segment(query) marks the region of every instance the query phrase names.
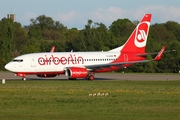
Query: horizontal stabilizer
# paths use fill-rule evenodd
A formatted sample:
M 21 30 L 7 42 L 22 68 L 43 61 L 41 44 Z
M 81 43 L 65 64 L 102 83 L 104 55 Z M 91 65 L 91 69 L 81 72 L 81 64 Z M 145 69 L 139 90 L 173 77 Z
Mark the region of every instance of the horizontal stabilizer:
M 145 57 L 149 55 L 156 55 L 160 52 L 155 52 L 151 53 L 147 53 L 141 54 L 137 54 L 137 56 L 140 56 Z M 164 51 L 164 53 L 173 52 L 177 51 L 175 50 L 166 50 L 168 51 Z

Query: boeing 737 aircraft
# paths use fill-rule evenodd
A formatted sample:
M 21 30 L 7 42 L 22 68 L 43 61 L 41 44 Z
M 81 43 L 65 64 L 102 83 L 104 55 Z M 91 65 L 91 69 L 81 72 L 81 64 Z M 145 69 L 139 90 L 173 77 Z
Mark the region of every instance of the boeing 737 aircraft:
M 147 55 L 152 54 L 150 53 L 146 53 L 145 51 L 147 40 L 150 24 L 152 14 L 145 14 L 145 15 L 137 26 L 132 33 L 127 41 L 124 45 L 108 51 L 104 52 L 54 52 L 54 47 L 52 48 L 50 52 L 38 53 L 34 53 L 30 54 L 22 55 L 13 59 L 12 61 L 5 65 L 5 68 L 10 71 L 14 73 L 15 73 L 16 76 L 20 76 L 24 80 L 26 80 L 26 75 L 35 74 L 39 77 L 54 77 L 61 74 L 64 74 L 70 79 L 85 78 L 89 80 L 94 80 L 94 73 L 107 72 L 118 70 L 124 68 L 133 64 L 138 63 L 153 61 L 153 60 L 156 61 L 160 60 L 163 54 L 166 47 L 165 46 L 161 49 L 159 53 L 152 53 L 158 55 L 152 60 L 146 60 Z

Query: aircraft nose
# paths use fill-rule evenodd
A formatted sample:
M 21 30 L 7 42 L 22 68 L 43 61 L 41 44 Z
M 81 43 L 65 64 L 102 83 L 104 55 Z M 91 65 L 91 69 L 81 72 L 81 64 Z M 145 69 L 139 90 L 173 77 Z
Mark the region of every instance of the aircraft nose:
M 8 63 L 5 65 L 5 69 L 11 71 L 11 67 L 13 67 L 9 64 L 11 63 Z

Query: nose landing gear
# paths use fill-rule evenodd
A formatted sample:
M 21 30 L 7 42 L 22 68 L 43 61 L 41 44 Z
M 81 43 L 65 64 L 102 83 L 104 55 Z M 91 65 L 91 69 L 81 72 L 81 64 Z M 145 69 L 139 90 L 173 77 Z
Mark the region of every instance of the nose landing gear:
M 26 78 L 24 77 L 21 79 L 24 81 L 26 81 Z
M 16 73 L 15 76 L 23 77 L 21 78 L 23 79 L 21 80 L 26 81 L 26 74 L 22 73 Z

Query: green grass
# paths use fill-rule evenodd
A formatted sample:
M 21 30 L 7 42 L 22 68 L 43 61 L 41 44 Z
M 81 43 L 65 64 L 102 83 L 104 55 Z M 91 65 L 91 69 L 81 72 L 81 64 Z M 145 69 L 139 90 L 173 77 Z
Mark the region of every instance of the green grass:
M 56 119 L 91 120 L 100 120 L 98 119 L 107 120 L 149 120 L 180 120 L 180 81 L 104 81 L 100 80 L 95 81 L 77 80 L 79 81 L 37 80 L 29 80 L 27 81 L 6 81 L 6 84 L 0 84 L 0 119 L 3 120 L 17 119 L 18 120 L 45 120 L 43 119 L 52 120 Z M 97 92 L 105 93 L 109 93 L 109 97 L 101 96 L 89 97 L 89 93 L 99 93 Z

